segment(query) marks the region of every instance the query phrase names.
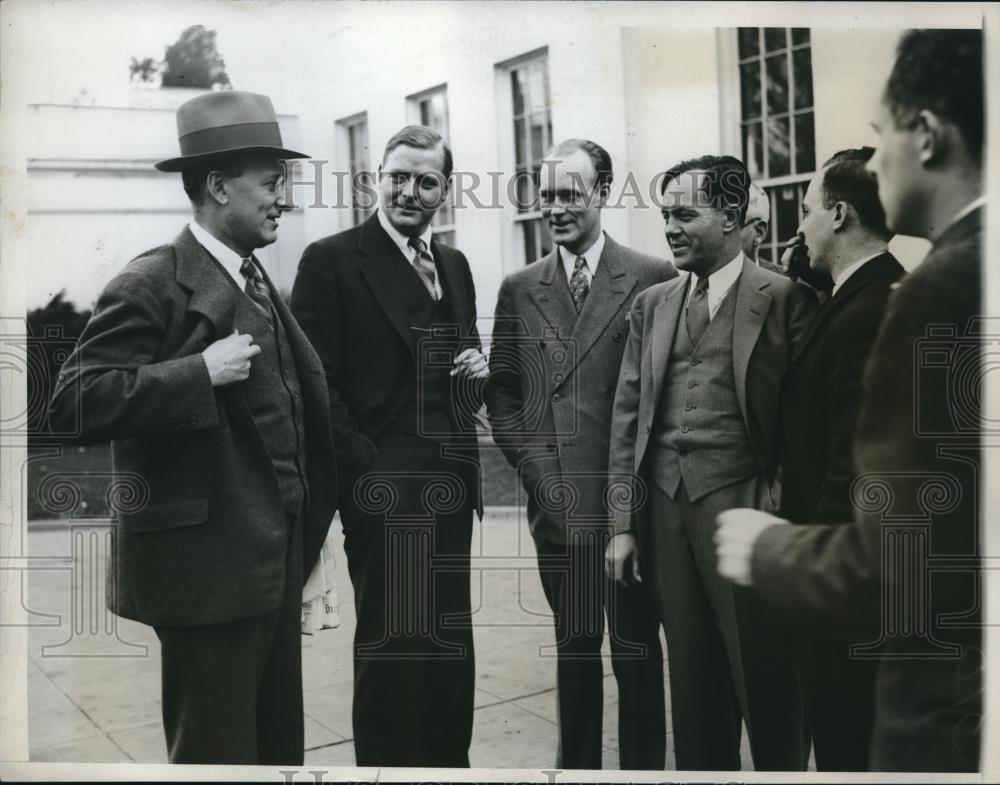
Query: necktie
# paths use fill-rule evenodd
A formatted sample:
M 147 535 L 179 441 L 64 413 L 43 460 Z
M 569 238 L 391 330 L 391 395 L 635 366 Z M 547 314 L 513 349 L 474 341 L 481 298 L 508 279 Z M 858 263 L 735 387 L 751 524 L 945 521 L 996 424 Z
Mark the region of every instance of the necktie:
M 710 323 L 708 300 L 708 276 L 699 279 L 687 307 L 687 328 L 692 344 L 697 345 Z
M 569 282 L 570 292 L 576 308 L 577 313 L 581 312 L 590 287 L 589 282 L 585 271 L 587 267 L 586 259 L 582 256 L 577 256 L 572 275 Z
M 433 259 L 427 251 L 426 243 L 420 237 L 411 237 L 407 243 L 416 253 L 413 262 L 414 267 L 431 297 L 436 302 L 439 298 L 435 284 L 436 278 L 436 267 Z
M 251 257 L 242 260 L 240 272 L 247 280 L 244 289 L 247 295 L 264 313 L 270 321 L 271 315 L 271 302 L 267 285 L 260 270 Z

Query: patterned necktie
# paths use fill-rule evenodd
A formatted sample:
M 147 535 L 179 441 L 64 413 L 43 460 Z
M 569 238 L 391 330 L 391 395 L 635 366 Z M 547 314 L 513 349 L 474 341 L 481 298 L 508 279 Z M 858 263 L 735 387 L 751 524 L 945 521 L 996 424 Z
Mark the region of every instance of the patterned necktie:
M 247 295 L 264 313 L 270 321 L 271 315 L 271 302 L 267 284 L 260 270 L 251 257 L 242 260 L 240 272 L 246 279 L 244 290 Z
M 439 298 L 436 286 L 436 267 L 433 259 L 427 251 L 426 243 L 420 237 L 411 237 L 407 243 L 416 253 L 413 262 L 414 267 L 431 297 L 436 302 Z
M 687 328 L 692 344 L 697 345 L 710 323 L 708 300 L 708 276 L 699 279 L 687 306 Z
M 572 275 L 569 282 L 570 292 L 576 308 L 577 314 L 581 311 L 588 293 L 590 286 L 586 273 L 587 267 L 586 259 L 582 256 L 577 256 Z

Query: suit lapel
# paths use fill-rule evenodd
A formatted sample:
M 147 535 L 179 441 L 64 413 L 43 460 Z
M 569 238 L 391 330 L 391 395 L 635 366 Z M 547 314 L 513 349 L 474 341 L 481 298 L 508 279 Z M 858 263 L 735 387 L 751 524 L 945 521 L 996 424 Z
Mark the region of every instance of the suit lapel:
M 902 267 L 892 254 L 884 253 L 868 261 L 855 271 L 834 296 L 828 299 L 818 311 L 794 350 L 793 361 L 800 357 L 818 332 L 821 325 L 830 318 L 831 314 L 845 303 L 856 293 L 880 277 L 896 272 L 902 273 Z
M 573 333 L 577 320 L 577 313 L 562 270 L 560 270 L 561 262 L 557 247 L 547 256 L 534 264 L 542 265 L 539 279 L 528 291 L 533 302 L 550 326 L 554 328 L 559 339 L 565 344 Z
M 176 277 L 178 284 L 193 293 L 186 310 L 201 314 L 212 323 L 219 338 L 232 334 L 237 298 L 240 294 L 226 277 L 227 273 L 216 264 L 210 254 L 194 237 L 189 228 L 185 227 L 173 243 L 176 261 Z
M 766 277 L 759 272 L 757 267 L 744 257 L 742 271 L 737 283 L 737 298 L 735 306 L 733 340 L 733 361 L 737 398 L 745 421 L 747 421 L 746 381 L 750 357 L 758 339 L 772 302 L 772 297 L 764 291 L 771 285 Z
M 651 335 L 651 348 L 653 389 L 652 404 L 655 406 L 659 400 L 663 382 L 677 327 L 691 275 L 686 273 L 672 280 L 663 300 L 653 311 L 653 323 L 650 329 Z
M 441 282 L 442 288 L 447 294 L 454 322 L 463 330 L 462 338 L 471 335 L 474 318 L 473 314 L 470 310 L 473 300 L 472 292 L 468 291 L 465 277 L 460 271 L 456 252 L 452 249 L 442 245 L 432 238 L 432 252 L 435 262 L 436 270 Z
M 408 313 L 400 280 L 400 264 L 408 263 L 397 246 L 379 224 L 377 215 L 372 215 L 362 226 L 358 246 L 362 257 L 360 270 L 379 305 L 409 350 L 411 357 L 415 357 L 415 342 L 409 322 Z
M 572 335 L 576 345 L 576 362 L 579 363 L 592 347 L 611 321 L 616 316 L 627 297 L 636 285 L 637 279 L 627 269 L 621 257 L 621 247 L 610 238 L 606 236 L 604 248 L 587 297 L 575 325 Z

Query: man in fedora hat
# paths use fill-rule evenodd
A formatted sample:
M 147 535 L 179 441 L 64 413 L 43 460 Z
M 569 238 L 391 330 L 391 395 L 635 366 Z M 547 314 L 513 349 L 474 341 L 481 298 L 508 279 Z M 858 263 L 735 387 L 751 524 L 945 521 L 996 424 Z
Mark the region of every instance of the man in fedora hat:
M 74 353 L 59 375 L 50 410 L 53 423 L 78 422 L 80 441 L 111 440 L 115 470 L 143 478 L 146 495 L 131 510 L 118 514 L 109 563 L 108 607 L 115 613 L 153 626 L 161 642 L 163 719 L 170 760 L 177 763 L 302 764 L 303 758 L 300 621 L 303 580 L 316 560 L 334 511 L 337 483 L 326 388 L 321 363 L 252 252 L 274 242 L 283 203 L 283 159 L 307 157 L 283 147 L 274 110 L 267 96 L 226 90 L 196 97 L 178 108 L 177 119 L 181 156 L 157 163 L 159 170 L 181 173 L 194 218 L 173 241 L 138 256 L 107 285 Z

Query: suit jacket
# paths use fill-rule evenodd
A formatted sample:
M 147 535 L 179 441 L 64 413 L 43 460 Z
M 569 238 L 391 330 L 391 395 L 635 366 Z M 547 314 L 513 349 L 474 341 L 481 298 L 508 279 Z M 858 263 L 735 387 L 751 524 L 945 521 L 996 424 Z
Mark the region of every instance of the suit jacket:
M 109 563 L 108 602 L 114 613 L 152 625 L 191 626 L 220 623 L 276 610 L 282 598 L 289 529 L 273 464 L 242 392 L 242 382 L 213 388 L 201 352 L 211 343 L 232 334 L 237 298 L 243 296 L 186 227 L 173 242 L 138 256 L 106 286 L 72 356 L 63 364 L 50 407 L 51 422 L 63 433 L 78 421 L 80 441 L 111 441 L 114 469 L 123 492 Z M 335 510 L 337 476 L 328 424 L 328 400 L 319 359 L 279 296 L 273 302 L 287 334 L 302 388 L 308 494 L 302 520 L 305 574 L 312 570 Z
M 981 259 L 982 217 L 980 208 L 945 230 L 926 258 L 894 291 L 865 373 L 865 392 L 856 437 L 856 462 L 863 486 L 856 495 L 859 502 L 852 525 L 776 526 L 764 531 L 753 549 L 752 578 L 756 594 L 788 618 L 817 625 L 829 634 L 841 632 L 859 643 L 880 643 L 872 762 L 878 770 L 974 771 L 979 761 L 981 607 L 978 506 L 981 448 L 979 390 L 981 379 Z M 923 559 L 928 556 L 950 562 L 937 571 Z M 902 598 L 902 607 L 881 605 Z M 913 588 L 928 592 L 915 598 Z M 898 544 L 914 543 L 903 551 Z
M 529 526 L 534 537 L 565 544 L 567 524 L 608 526 L 608 502 L 605 498 L 613 397 L 628 329 L 626 317 L 636 295 L 650 286 L 678 275 L 670 263 L 632 251 L 607 238 L 583 310 L 577 315 L 557 248 L 539 261 L 505 278 L 499 292 L 492 338 L 487 402 L 495 441 L 522 478 L 528 498 Z M 574 500 L 572 504 L 559 504 L 560 496 Z
M 795 348 L 817 307 L 814 294 L 808 288 L 762 268 L 744 258 L 736 294 L 733 342 L 733 362 L 738 402 L 762 478 L 770 485 L 778 467 L 780 432 L 779 409 L 781 385 Z M 611 476 L 638 475 L 651 434 L 680 312 L 684 305 L 689 275 L 683 275 L 648 289 L 637 297 L 629 315 L 630 329 L 615 396 L 610 451 Z M 635 505 L 618 505 L 613 520 L 614 534 L 632 530 Z
M 303 253 L 291 298 L 291 309 L 322 360 L 330 396 L 329 418 L 346 494 L 351 492 L 353 481 L 370 468 L 378 451 L 376 445 L 383 431 L 392 425 L 405 397 L 405 385 L 420 377 L 419 333 L 412 329 L 398 277 L 409 263 L 379 223 L 376 214 L 360 225 L 310 244 Z M 447 292 L 459 333 L 454 338 L 456 354 L 467 347 L 481 347 L 476 321 L 475 291 L 469 263 L 460 251 L 432 240 L 431 250 L 442 285 Z M 482 504 L 478 478 L 478 451 L 474 414 L 482 405 L 482 384 L 454 381 L 451 393 L 452 418 L 459 438 L 475 456 L 477 479 L 470 491 L 481 517 Z
M 781 516 L 795 522 L 843 522 L 852 519 L 850 487 L 856 475 L 853 456 L 854 434 L 863 394 L 862 379 L 868 356 L 883 319 L 887 302 L 894 283 L 904 274 L 904 269 L 890 253 L 884 253 L 862 265 L 820 309 L 796 348 L 782 398 L 783 427 Z

